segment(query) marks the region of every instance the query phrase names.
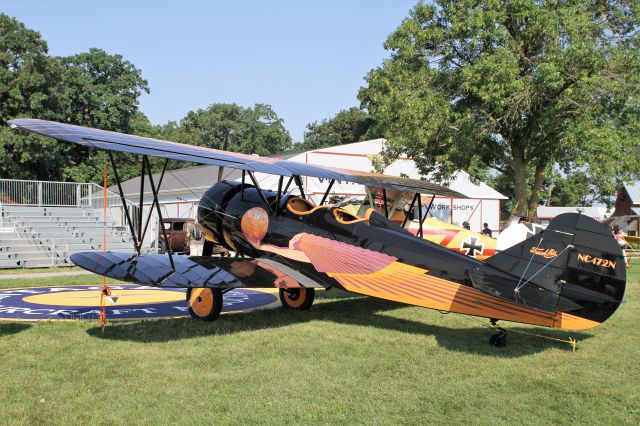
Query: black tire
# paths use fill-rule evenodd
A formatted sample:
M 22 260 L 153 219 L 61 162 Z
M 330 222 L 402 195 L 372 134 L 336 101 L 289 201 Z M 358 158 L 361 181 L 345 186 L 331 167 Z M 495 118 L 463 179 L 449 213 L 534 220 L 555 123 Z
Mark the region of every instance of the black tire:
M 213 321 L 219 318 L 223 304 L 223 294 L 221 289 L 213 289 L 209 288 L 201 289 L 196 289 L 188 288 L 186 295 L 186 301 L 189 313 L 193 319 L 204 321 Z M 192 295 L 195 290 L 203 290 L 197 298 L 192 301 Z
M 301 287 L 299 288 L 293 288 L 285 289 L 281 288 L 279 291 L 279 297 L 283 307 L 288 309 L 301 310 L 307 310 L 312 306 L 315 296 L 315 288 L 305 288 Z
M 489 340 L 490 345 L 497 347 L 506 347 L 507 333 L 502 331 L 492 335 Z

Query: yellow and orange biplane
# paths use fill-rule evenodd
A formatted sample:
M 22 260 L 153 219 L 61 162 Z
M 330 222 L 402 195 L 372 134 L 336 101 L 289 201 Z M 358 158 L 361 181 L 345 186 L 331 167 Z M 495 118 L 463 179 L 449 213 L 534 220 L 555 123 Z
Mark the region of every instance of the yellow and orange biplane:
M 497 243 L 496 239 L 487 236 L 440 220 L 435 218 L 426 218 L 422 227 L 423 238 L 452 250 L 479 260 L 484 260 L 496 254 L 496 247 Z M 413 221 L 409 226 L 408 230 L 415 235 L 418 235 L 420 224 Z
M 278 287 L 284 308 L 309 309 L 313 303 L 316 288 L 339 288 L 350 292 L 433 309 L 489 318 L 493 323 L 502 320 L 566 329 L 588 329 L 599 325 L 611 316 L 622 302 L 626 283 L 626 270 L 621 249 L 609 230 L 602 224 L 584 215 L 569 213 L 558 216 L 542 232 L 482 261 L 415 236 L 390 218 L 395 212 L 387 207 L 387 191 L 414 192 L 412 206 L 421 194 L 461 197 L 457 192 L 426 181 L 310 165 L 272 158 L 265 158 L 34 119 L 10 120 L 12 126 L 60 140 L 108 151 L 123 201 L 123 208 L 136 247 L 133 253 L 87 252 L 73 254 L 70 259 L 80 267 L 105 276 L 142 285 L 188 288 L 186 302 L 192 317 L 201 320 L 213 320 L 219 317 L 225 292 L 238 287 Z M 153 195 L 152 207 L 162 221 L 158 192 L 164 173 L 154 182 L 148 155 L 165 158 L 165 169 L 169 159 L 236 168 L 242 171 L 242 181 L 223 181 L 210 186 L 200 201 L 197 218 L 206 240 L 202 256 L 189 256 L 140 254 L 146 230 L 141 211 L 134 223 L 124 199 L 112 150 L 141 155 L 143 173 L 148 175 Z M 384 203 L 382 214 L 372 206 L 359 215 L 325 202 L 334 181 L 351 182 L 378 189 Z M 306 199 L 302 176 L 329 180 L 330 184 L 319 206 Z M 275 190 L 261 189 L 254 172 L 280 176 Z M 211 256 L 217 245 L 237 253 L 235 258 Z M 504 345 L 506 334 L 499 330 L 489 341 L 496 346 Z M 141 195 L 144 191 L 145 179 L 141 179 Z M 298 193 L 288 191 L 293 183 Z M 464 233 L 459 241 L 464 250 Z

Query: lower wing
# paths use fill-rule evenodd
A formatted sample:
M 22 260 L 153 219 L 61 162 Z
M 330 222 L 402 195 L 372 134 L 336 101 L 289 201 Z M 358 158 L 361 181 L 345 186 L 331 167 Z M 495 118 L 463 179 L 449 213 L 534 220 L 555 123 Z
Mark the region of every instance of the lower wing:
M 162 287 L 176 287 L 195 288 L 206 287 L 227 289 L 232 288 L 264 288 L 272 287 L 285 288 L 308 287 L 323 287 L 307 277 L 288 267 L 272 260 L 262 259 L 246 259 L 192 256 L 173 256 L 175 270 L 172 269 L 168 256 L 151 254 L 147 255 L 138 255 L 134 253 L 94 252 L 82 252 L 71 255 L 71 261 L 78 266 L 89 271 L 118 280 L 149 286 Z

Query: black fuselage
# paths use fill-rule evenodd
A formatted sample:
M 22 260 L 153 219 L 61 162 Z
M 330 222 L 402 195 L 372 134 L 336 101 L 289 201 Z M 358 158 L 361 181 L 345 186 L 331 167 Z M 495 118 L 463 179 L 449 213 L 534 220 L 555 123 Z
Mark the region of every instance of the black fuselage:
M 373 213 L 369 220 L 358 221 L 350 224 L 338 222 L 332 213 L 333 206 L 317 209 L 309 214 L 298 215 L 285 208 L 289 194 L 283 195 L 278 203 L 277 193 L 269 191 L 262 191 L 270 207 L 268 231 L 262 242 L 276 246 L 288 247 L 290 239 L 299 233 L 307 233 L 335 240 L 392 256 L 404 263 L 425 269 L 432 275 L 460 283 L 470 284 L 468 272 L 483 266 L 481 262 L 426 240 L 416 237 L 378 213 Z M 312 266 L 256 249 L 248 240 L 241 230 L 241 221 L 244 214 L 252 208 L 264 208 L 265 205 L 256 188 L 245 185 L 243 192 L 240 183 L 224 181 L 212 186 L 203 196 L 198 209 L 198 219 L 206 238 L 229 249 L 250 257 L 276 257 L 275 260 L 289 265 L 327 286 L 336 286 L 336 282 L 325 274 L 318 273 Z
M 332 271 L 318 267 L 319 260 L 327 257 L 342 258 L 352 251 L 344 247 L 356 247 L 363 256 L 347 262 L 368 264 L 380 254 L 398 263 L 417 268 L 424 274 L 482 290 L 486 294 L 547 312 L 568 312 L 600 322 L 608 318 L 622 301 L 625 283 L 624 263 L 614 260 L 622 257 L 619 248 L 604 226 L 591 219 L 576 215 L 555 221 L 563 229 L 555 230 L 553 222 L 548 230 L 482 262 L 413 235 L 371 208 L 365 220 L 334 206 L 312 206 L 299 197 L 261 190 L 240 183 L 223 181 L 214 185 L 204 194 L 198 209 L 198 219 L 206 239 L 248 257 L 275 261 L 297 271 L 322 286 L 345 288 L 334 277 Z M 302 236 L 308 236 L 306 249 L 314 254 L 302 259 L 297 257 L 301 252 L 294 247 Z M 611 268 L 580 261 L 588 255 L 588 259 L 606 259 Z M 290 208 L 295 200 L 308 204 L 305 212 Z M 313 249 L 309 245 L 319 241 L 323 247 Z M 553 257 L 544 257 L 549 253 L 554 253 Z

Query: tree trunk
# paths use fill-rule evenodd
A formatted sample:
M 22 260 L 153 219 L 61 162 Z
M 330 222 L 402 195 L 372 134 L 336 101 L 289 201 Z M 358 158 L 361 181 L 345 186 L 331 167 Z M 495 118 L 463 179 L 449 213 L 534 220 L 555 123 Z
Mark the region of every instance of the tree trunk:
M 513 144 L 511 145 L 512 157 L 512 167 L 514 174 L 514 203 L 513 214 L 526 217 L 528 215 L 527 208 L 528 197 L 527 194 L 527 165 L 524 159 L 523 153 L 519 146 Z
M 224 168 L 223 166 L 219 166 L 218 173 L 218 178 L 217 182 L 221 182 L 223 177 Z M 224 141 L 222 150 L 225 151 L 228 149 L 228 142 L 229 134 L 227 133 L 224 138 Z
M 535 217 L 539 203 L 542 190 L 542 185 L 544 181 L 546 169 L 546 164 L 542 161 L 536 165 L 534 181 L 531 194 L 528 205 L 528 209 L 531 217 Z

